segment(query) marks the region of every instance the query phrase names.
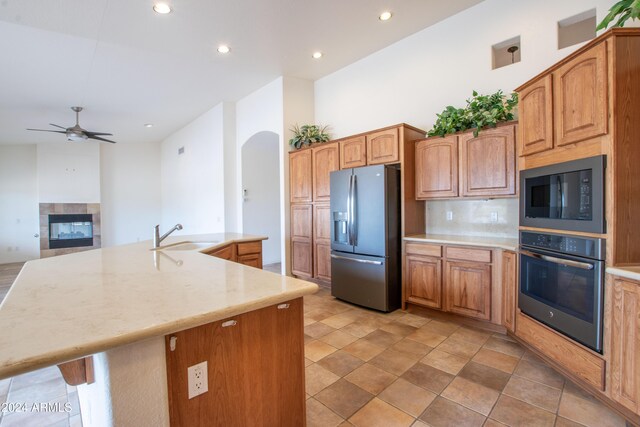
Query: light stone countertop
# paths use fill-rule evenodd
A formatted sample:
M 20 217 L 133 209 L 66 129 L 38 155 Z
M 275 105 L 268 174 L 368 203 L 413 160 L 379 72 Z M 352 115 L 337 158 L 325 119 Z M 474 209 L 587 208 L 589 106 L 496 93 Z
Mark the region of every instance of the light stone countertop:
M 151 241 L 94 250 L 27 262 L 20 273 L 0 307 L 0 379 L 96 353 L 149 338 L 169 334 L 314 293 L 318 289 L 316 284 L 227 261 L 200 253 L 229 243 L 266 239 L 265 237 L 228 233 L 191 236 L 173 236 L 166 239 L 164 246 L 186 241 L 201 242 L 216 242 L 197 249 L 182 251 L 153 251 Z
M 628 266 L 624 267 L 606 267 L 606 273 L 609 274 L 629 279 L 637 281 L 640 281 L 640 266 Z
M 469 236 L 455 235 L 433 234 L 423 234 L 404 237 L 403 240 L 408 241 L 442 244 L 471 246 L 495 248 L 512 251 L 518 251 L 519 241 L 517 238 L 507 238 L 487 236 Z

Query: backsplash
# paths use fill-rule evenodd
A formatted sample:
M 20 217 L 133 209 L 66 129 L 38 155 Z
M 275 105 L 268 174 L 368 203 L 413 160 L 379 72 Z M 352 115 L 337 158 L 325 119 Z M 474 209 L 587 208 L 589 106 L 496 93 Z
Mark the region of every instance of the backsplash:
M 484 236 L 489 235 L 497 237 L 504 237 L 517 238 L 519 218 L 518 214 L 519 202 L 517 198 L 507 199 L 479 200 L 454 200 L 426 201 L 426 233 L 431 234 L 444 234 L 478 236 Z M 447 212 L 451 212 L 451 220 L 447 219 Z

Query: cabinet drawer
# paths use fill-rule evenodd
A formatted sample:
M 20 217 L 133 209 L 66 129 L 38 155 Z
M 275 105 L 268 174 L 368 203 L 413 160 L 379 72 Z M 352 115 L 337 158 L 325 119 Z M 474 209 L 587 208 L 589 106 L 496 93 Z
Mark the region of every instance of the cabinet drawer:
M 222 248 L 216 249 L 214 251 L 208 252 L 208 255 L 216 257 L 227 260 L 233 260 L 233 245 L 228 245 Z
M 237 253 L 239 256 L 242 255 L 260 253 L 262 250 L 262 241 L 256 241 L 254 242 L 238 243 L 237 249 Z
M 406 243 L 406 254 L 421 255 L 435 257 L 442 257 L 442 246 L 438 245 L 427 244 L 417 243 Z
M 491 261 L 491 250 L 483 249 L 475 249 L 459 247 L 446 247 L 445 251 L 447 259 L 457 259 L 461 260 L 470 261 L 490 263 Z

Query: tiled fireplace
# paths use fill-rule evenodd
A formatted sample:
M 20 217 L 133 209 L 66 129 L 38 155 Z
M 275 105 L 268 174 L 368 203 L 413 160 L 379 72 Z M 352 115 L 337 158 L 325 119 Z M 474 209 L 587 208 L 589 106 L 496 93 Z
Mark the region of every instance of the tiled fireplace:
M 101 231 L 100 204 L 64 203 L 40 203 L 40 254 L 42 258 L 99 248 L 101 247 Z

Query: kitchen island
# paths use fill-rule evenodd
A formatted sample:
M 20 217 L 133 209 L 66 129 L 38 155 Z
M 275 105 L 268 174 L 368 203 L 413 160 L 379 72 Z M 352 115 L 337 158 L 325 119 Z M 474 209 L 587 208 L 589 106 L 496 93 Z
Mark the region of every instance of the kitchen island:
M 165 342 L 172 334 L 298 299 L 317 290 L 315 284 L 275 274 L 206 255 L 228 244 L 265 239 L 258 236 L 224 233 L 207 235 L 170 237 L 160 250 L 153 250 L 150 241 L 32 261 L 26 263 L 0 308 L 0 379 L 93 355 L 95 382 L 78 387 L 85 426 L 98 425 L 169 425 L 169 396 Z M 302 315 L 298 324 L 302 341 Z

